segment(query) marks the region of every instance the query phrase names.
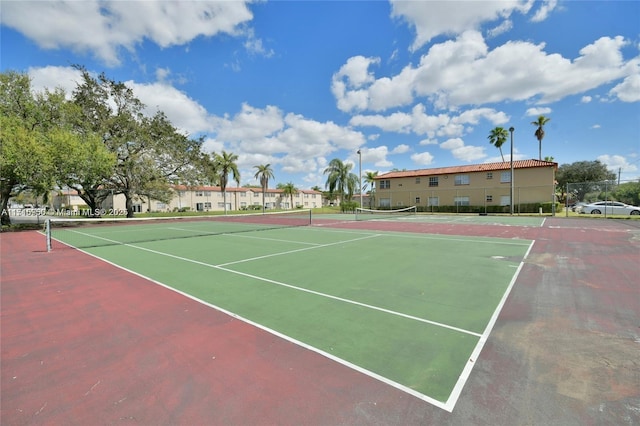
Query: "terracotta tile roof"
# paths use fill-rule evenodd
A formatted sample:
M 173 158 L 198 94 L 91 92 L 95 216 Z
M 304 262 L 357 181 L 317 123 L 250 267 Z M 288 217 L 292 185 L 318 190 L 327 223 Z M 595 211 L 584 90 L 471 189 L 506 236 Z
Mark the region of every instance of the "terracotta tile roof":
M 394 171 L 379 175 L 375 178 L 376 180 L 394 178 L 427 176 L 453 174 L 479 172 L 483 172 L 505 170 L 509 170 L 511 166 L 511 162 L 498 162 L 496 163 L 490 163 L 456 166 L 427 169 L 422 169 L 406 171 Z M 513 162 L 514 169 L 518 169 L 540 167 L 547 167 L 552 166 L 557 169 L 557 163 L 532 159 L 530 160 L 519 160 Z
M 172 185 L 172 189 L 183 191 L 203 191 L 222 192 L 221 186 L 197 186 L 189 187 L 185 185 Z M 257 193 L 262 193 L 262 189 L 258 187 L 235 187 L 227 186 L 226 189 L 227 192 L 244 192 L 251 191 Z M 266 192 L 269 193 L 281 193 L 284 191 L 281 189 L 268 188 Z M 322 193 L 312 190 L 297 190 L 301 193 L 316 194 L 320 194 Z

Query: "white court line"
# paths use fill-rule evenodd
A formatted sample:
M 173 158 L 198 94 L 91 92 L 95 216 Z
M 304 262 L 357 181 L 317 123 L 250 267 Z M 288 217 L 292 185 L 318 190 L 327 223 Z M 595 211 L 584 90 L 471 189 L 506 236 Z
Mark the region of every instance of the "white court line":
M 216 265 L 163 252 L 131 244 L 119 244 L 125 246 L 144 251 L 211 268 L 220 270 L 238 275 L 300 291 L 358 306 L 425 323 L 448 329 L 477 337 L 481 337 L 481 334 L 471 331 L 441 323 L 375 306 L 352 300 L 304 288 L 274 280 L 226 268 L 223 266 L 254 260 L 281 255 L 321 248 L 358 241 L 379 236 L 379 234 L 374 234 L 369 236 L 350 240 L 299 249 L 248 259 Z M 116 241 L 101 237 L 96 237 L 107 241 L 119 243 Z M 89 236 L 92 236 L 79 231 L 71 231 Z
M 217 265 L 216 267 L 223 269 L 222 267 L 235 264 L 256 260 L 278 256 L 320 248 L 322 248 L 353 242 L 362 240 L 381 236 L 381 234 L 371 234 L 364 237 L 349 240 L 323 244 L 318 244 L 314 246 L 291 250 L 277 253 L 249 258 L 236 261 L 229 262 Z
M 414 234 L 389 231 L 384 231 L 384 234 L 380 234 L 380 235 L 411 239 L 418 239 L 435 240 L 448 241 L 463 242 L 489 244 L 508 245 L 528 246 L 531 240 L 527 239 L 519 239 L 517 238 L 507 239 L 503 237 L 486 237 L 491 239 L 487 240 L 481 239 L 485 237 L 464 238 L 438 234 Z M 302 228 L 294 228 L 303 231 L 313 231 L 325 233 L 330 232 L 363 235 L 369 235 L 371 234 L 363 231 L 351 230 L 320 228 L 322 229 L 314 229 L 315 225 L 311 228 L 306 227 Z
M 93 254 L 80 249 L 76 249 L 88 255 L 113 266 L 174 292 L 194 301 L 214 309 L 227 315 L 292 343 L 296 345 L 316 353 L 339 364 L 368 376 L 413 396 L 441 409 L 446 409 L 444 403 L 419 392 L 411 388 L 389 379 L 365 368 L 325 351 L 260 324 L 226 309 L 203 300 L 158 281 Z
M 117 241 L 73 230 L 73 232 L 130 247 L 136 249 L 219 270 L 292 289 L 393 315 L 447 329 L 480 338 L 445 404 L 415 390 L 315 347 L 302 342 L 229 311 L 176 289 L 172 287 L 82 250 L 81 251 L 133 274 L 144 278 L 173 291 L 225 313 L 229 315 L 284 339 L 315 352 L 346 366 L 412 395 L 448 412 L 452 412 L 478 358 L 509 295 L 535 241 L 531 242 L 510 283 L 482 334 L 441 323 L 340 297 L 245 273 L 222 267 L 234 263 L 239 263 L 252 260 L 248 259 L 219 265 L 214 265 L 191 259 L 130 244 L 123 244 Z M 314 249 L 376 237 L 383 234 L 372 234 L 365 237 L 279 253 L 272 256 Z M 262 256 L 253 259 L 258 259 L 271 256 Z
M 527 258 L 535 242 L 535 239 L 530 244 L 511 281 L 488 323 L 482 335 L 473 351 L 449 397 L 445 405 L 444 409 L 450 412 L 452 412 L 463 389 L 470 375 L 473 368 L 476 364 L 483 348 L 488 339 L 490 334 L 515 283 L 524 264 L 525 259 Z
M 303 245 L 317 246 L 322 244 L 301 241 L 297 241 L 281 239 L 260 237 L 251 235 L 247 235 L 243 233 L 236 233 L 232 232 L 228 233 L 222 232 L 213 232 L 193 230 L 189 229 L 177 228 L 167 228 L 170 229 L 191 232 L 199 234 L 216 235 L 237 238 L 245 238 L 262 240 L 271 241 L 291 243 Z

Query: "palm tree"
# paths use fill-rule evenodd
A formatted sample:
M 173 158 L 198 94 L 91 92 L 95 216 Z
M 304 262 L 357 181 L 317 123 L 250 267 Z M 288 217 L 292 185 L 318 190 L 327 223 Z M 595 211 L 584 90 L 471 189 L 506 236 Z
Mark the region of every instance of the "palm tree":
M 490 144 L 494 145 L 495 147 L 499 149 L 503 162 L 505 161 L 503 153 L 501 147 L 506 141 L 509 135 L 508 131 L 502 127 L 496 127 L 491 130 L 490 134 L 488 137 Z
M 221 189 L 223 193 L 224 211 L 225 215 L 227 213 L 226 192 L 226 188 L 228 181 L 228 175 L 231 173 L 235 182 L 239 185 L 240 179 L 240 174 L 236 162 L 238 160 L 238 156 L 232 153 L 228 153 L 223 150 L 221 154 L 215 154 L 214 162 L 219 173 L 219 178 Z
M 254 166 L 257 170 L 254 177 L 259 180 L 262 188 L 262 209 L 264 214 L 265 208 L 265 194 L 268 188 L 268 184 L 269 180 L 274 178 L 273 170 L 271 169 L 270 164 L 265 164 L 267 165 L 262 165 Z
M 366 189 L 367 185 L 369 185 L 371 189 L 370 188 L 369 195 L 369 207 L 372 208 L 375 195 L 375 179 L 378 175 L 378 171 L 373 172 L 371 171 L 367 171 L 364 178 L 365 184 L 365 188 L 362 190 Z
M 541 142 L 545 135 L 544 126 L 551 119 L 548 117 L 543 116 L 545 115 L 540 115 L 536 121 L 531 122 L 531 124 L 537 127 L 537 128 L 534 134 L 539 142 L 539 160 L 542 160 L 541 149 Z
M 331 197 L 336 191 L 340 197 L 341 201 L 349 200 L 358 186 L 358 176 L 350 172 L 353 166 L 353 163 L 345 163 L 338 159 L 333 159 L 323 173 L 328 176 L 325 186 L 329 188 L 329 193 Z
M 288 196 L 286 195 L 290 196 L 291 202 L 291 206 L 292 210 L 295 206 L 294 205 L 294 195 L 298 193 L 298 190 L 292 182 L 289 182 L 285 184 L 278 184 L 277 188 L 283 190 L 283 195 Z

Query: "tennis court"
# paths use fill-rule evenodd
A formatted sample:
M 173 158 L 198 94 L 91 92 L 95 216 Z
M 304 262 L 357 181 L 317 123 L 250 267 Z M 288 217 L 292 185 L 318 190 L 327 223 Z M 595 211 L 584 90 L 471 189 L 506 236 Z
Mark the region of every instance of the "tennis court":
M 204 303 L 448 411 L 452 411 L 530 249 L 533 242 L 528 240 L 401 233 L 308 226 L 307 213 L 301 212 L 294 215 L 238 216 L 220 220 L 204 219 L 100 223 L 96 226 L 72 226 L 53 229 L 54 250 L 62 249 L 61 242 L 80 248 L 90 254 Z
M 638 221 L 583 218 L 543 217 L 540 224 L 433 221 L 421 214 L 391 219 L 354 220 L 353 215 L 332 215 L 294 218 L 269 216 L 242 227 L 240 218 L 208 224 L 192 219 L 125 226 L 129 221 L 111 221 L 98 227 L 65 225 L 52 234 L 82 248 L 75 250 L 53 239 L 53 250 L 48 253 L 42 233 L 33 231 L 0 233 L 2 354 L 0 414 L 1 424 L 307 424 L 313 425 L 638 424 L 640 366 L 637 362 L 639 305 L 638 268 L 640 230 Z M 493 221 L 525 219 L 488 216 Z

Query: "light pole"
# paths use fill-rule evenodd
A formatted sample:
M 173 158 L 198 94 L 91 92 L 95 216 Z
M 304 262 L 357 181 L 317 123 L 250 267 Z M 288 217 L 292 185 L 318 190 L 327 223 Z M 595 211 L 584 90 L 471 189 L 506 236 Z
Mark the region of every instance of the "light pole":
M 513 136 L 514 128 L 512 125 L 509 130 L 511 137 L 511 143 L 510 166 L 510 214 L 513 215 L 514 213 L 514 204 L 513 200 L 514 196 L 514 176 L 513 153 Z
M 363 208 L 362 179 L 362 162 L 361 151 L 360 149 L 356 152 L 359 156 L 359 183 L 360 203 L 360 208 Z

